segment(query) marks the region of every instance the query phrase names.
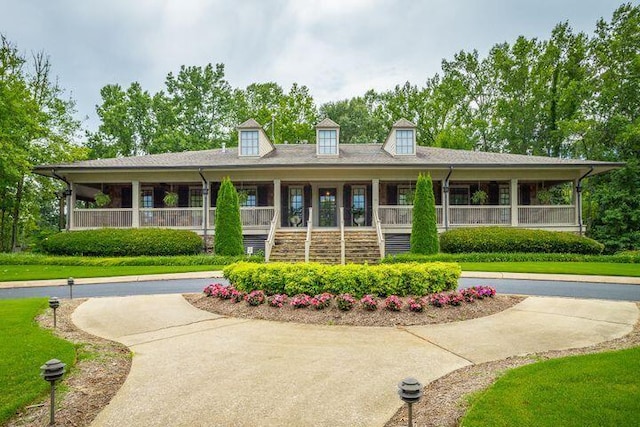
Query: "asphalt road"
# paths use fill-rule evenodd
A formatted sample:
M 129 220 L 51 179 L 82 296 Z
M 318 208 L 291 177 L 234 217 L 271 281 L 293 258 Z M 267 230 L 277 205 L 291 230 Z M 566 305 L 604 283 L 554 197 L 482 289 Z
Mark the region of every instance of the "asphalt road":
M 481 279 L 463 278 L 459 280 L 460 288 L 464 288 L 476 285 L 487 285 L 494 286 L 499 293 L 544 296 L 554 296 L 631 301 L 640 301 L 640 285 L 609 284 L 597 283 L 550 281 L 503 279 Z M 138 295 L 149 294 L 194 293 L 201 292 L 206 285 L 215 281 L 223 281 L 223 279 L 184 279 L 176 280 L 137 282 L 130 282 L 107 284 L 73 285 L 73 298 Z M 0 289 L 0 299 L 39 297 L 50 297 L 69 298 L 69 286 L 54 286 L 52 287 L 41 287 Z

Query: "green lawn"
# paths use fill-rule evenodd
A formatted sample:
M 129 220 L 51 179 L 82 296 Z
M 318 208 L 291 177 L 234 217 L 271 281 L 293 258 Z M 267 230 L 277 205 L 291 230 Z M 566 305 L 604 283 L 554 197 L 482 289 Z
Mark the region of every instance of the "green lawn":
M 5 281 L 35 280 L 54 279 L 65 279 L 69 277 L 79 278 L 98 277 L 106 277 L 136 275 L 172 273 L 199 271 L 208 271 L 221 270 L 224 266 L 216 265 L 194 265 L 172 266 L 75 266 L 53 265 L 0 265 L 0 282 Z
M 21 300 L 0 300 L 0 360 L 2 364 L 0 371 L 0 425 L 13 416 L 18 409 L 45 395 L 50 388 L 48 384 L 39 375 L 41 366 L 50 359 L 56 358 L 67 364 L 67 371 L 75 362 L 76 352 L 73 344 L 56 337 L 49 331 L 40 328 L 33 319 L 49 305 L 46 299 L 23 299 Z
M 627 276 L 640 277 L 640 264 L 609 263 L 603 262 L 460 262 L 463 271 L 513 272 L 522 273 L 542 273 L 565 274 L 592 275 Z
M 640 410 L 640 346 L 628 350 L 550 360 L 519 368 L 508 372 L 486 391 L 472 398 L 472 406 L 461 424 L 466 427 L 485 426 L 580 426 L 638 426 Z

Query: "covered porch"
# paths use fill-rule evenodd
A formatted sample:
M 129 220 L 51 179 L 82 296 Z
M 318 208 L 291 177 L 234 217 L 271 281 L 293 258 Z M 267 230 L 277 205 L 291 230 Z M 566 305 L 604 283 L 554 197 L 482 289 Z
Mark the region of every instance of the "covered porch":
M 241 201 L 241 217 L 245 234 L 267 234 L 274 223 L 275 228 L 305 229 L 309 224 L 314 228 L 381 228 L 384 233 L 409 233 L 412 222 L 412 209 L 415 180 L 389 180 L 315 181 L 274 179 L 270 181 L 247 181 L 235 182 Z M 70 198 L 71 213 L 68 217 L 67 228 L 73 230 L 107 227 L 121 228 L 160 227 L 187 229 L 202 233 L 215 227 L 215 205 L 220 182 L 149 182 L 131 181 L 127 182 L 73 183 Z M 575 180 L 525 180 L 511 179 L 507 180 L 456 181 L 434 180 L 433 185 L 436 206 L 437 224 L 440 230 L 456 227 L 499 225 L 504 226 L 579 231 L 578 196 Z

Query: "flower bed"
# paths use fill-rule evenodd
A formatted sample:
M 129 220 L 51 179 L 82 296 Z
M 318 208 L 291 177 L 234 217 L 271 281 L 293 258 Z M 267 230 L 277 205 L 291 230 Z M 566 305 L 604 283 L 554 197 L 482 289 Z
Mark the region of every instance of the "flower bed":
M 285 294 L 277 294 L 267 297 L 263 290 L 254 290 L 247 294 L 232 287 L 219 283 L 215 283 L 205 287 L 203 292 L 206 296 L 239 303 L 243 299 L 251 306 L 258 306 L 267 302 L 270 307 L 281 308 L 288 302 L 292 308 L 304 308 L 311 307 L 317 310 L 322 310 L 334 306 L 340 310 L 349 311 L 357 307 L 365 311 L 376 311 L 380 301 L 373 295 L 369 294 L 361 298 L 358 302 L 354 296 L 348 293 L 340 294 L 336 296 L 327 292 L 313 296 L 306 294 L 297 294 L 289 300 L 289 296 Z M 447 306 L 460 306 L 464 304 L 472 304 L 476 301 L 488 298 L 493 298 L 496 294 L 495 288 L 488 286 L 476 286 L 458 291 L 442 292 L 422 297 L 403 299 L 397 295 L 390 295 L 384 299 L 383 305 L 386 310 L 397 312 L 405 310 L 420 314 L 429 305 L 436 308 L 441 308 Z
M 449 304 L 451 292 L 445 292 L 427 296 L 397 297 L 402 303 L 401 311 L 392 311 L 385 308 L 385 298 L 369 294 L 357 300 L 353 295 L 343 294 L 332 296 L 329 305 L 319 309 L 311 305 L 311 300 L 322 295 L 301 294 L 290 296 L 281 293 L 266 296 L 267 303 L 254 306 L 249 305 L 244 299 L 238 303 L 233 303 L 233 298 L 225 299 L 222 292 L 218 292 L 219 296 L 213 297 L 206 294 L 191 294 L 185 296 L 192 304 L 201 309 L 224 316 L 322 325 L 343 325 L 389 327 L 400 325 L 424 325 L 466 320 L 487 316 L 505 310 L 522 301 L 525 297 L 508 295 L 483 296 L 485 293 L 494 294 L 490 287 L 479 287 L 474 291 L 480 296 L 472 302 L 465 300 L 456 306 Z M 445 301 L 439 308 L 431 301 Z

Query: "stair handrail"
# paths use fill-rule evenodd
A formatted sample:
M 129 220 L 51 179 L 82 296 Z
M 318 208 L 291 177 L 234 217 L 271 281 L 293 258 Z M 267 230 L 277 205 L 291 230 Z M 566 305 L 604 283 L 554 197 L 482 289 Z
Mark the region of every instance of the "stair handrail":
M 341 249 L 341 264 L 344 265 L 345 263 L 345 243 L 344 224 L 345 226 L 344 219 L 344 207 L 340 207 L 339 211 L 340 219 L 340 235 L 341 241 L 340 239 Z
M 265 243 L 265 262 L 268 262 L 271 254 L 272 249 L 275 243 L 275 236 L 279 220 L 279 212 L 276 210 L 270 224 L 269 234 Z
M 309 215 L 307 219 L 307 233 L 305 243 L 305 262 L 309 263 L 310 251 L 311 240 L 312 228 L 312 207 L 309 207 Z
M 373 209 L 373 220 L 376 230 L 381 259 L 385 257 L 385 246 L 384 235 L 382 229 L 381 222 L 379 218 L 379 214 L 377 209 Z

